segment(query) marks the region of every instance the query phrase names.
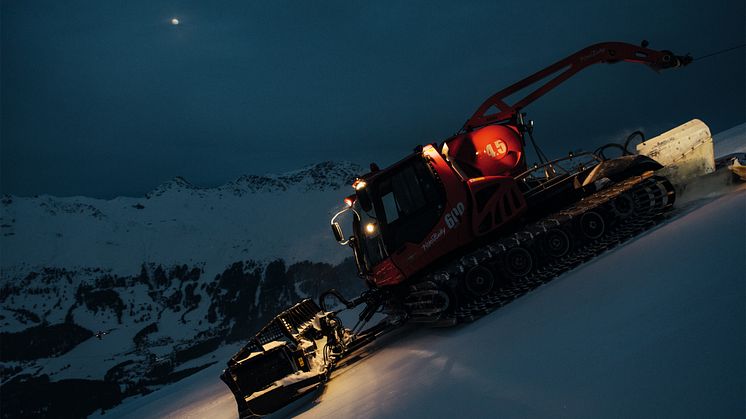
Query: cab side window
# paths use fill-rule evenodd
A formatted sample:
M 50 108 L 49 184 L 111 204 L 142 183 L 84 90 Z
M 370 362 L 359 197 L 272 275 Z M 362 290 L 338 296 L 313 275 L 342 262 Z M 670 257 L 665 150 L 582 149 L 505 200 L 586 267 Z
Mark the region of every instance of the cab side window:
M 422 242 L 440 218 L 443 206 L 444 192 L 422 160 L 418 159 L 412 159 L 411 164 L 404 167 L 395 173 L 388 179 L 379 184 L 379 193 L 381 197 L 381 204 L 386 220 L 386 245 L 390 252 L 397 250 L 407 242 L 414 243 Z

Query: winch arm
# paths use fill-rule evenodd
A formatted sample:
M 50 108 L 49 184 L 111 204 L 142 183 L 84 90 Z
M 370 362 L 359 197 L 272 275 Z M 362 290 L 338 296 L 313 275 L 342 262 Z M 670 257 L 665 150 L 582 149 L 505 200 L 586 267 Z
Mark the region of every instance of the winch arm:
M 465 124 L 463 129 L 467 131 L 496 122 L 510 119 L 528 105 L 580 71 L 591 65 L 598 63 L 614 63 L 622 61 L 644 64 L 656 71 L 684 66 L 693 61 L 691 56 L 678 56 L 667 50 L 658 51 L 647 48 L 647 42 L 643 41 L 641 46 L 618 42 L 608 42 L 595 44 L 585 48 L 520 81 L 515 83 L 496 93 L 482 103 L 478 109 Z M 556 73 L 560 73 L 553 78 L 545 82 L 526 96 L 512 104 L 505 102 L 506 98 Z

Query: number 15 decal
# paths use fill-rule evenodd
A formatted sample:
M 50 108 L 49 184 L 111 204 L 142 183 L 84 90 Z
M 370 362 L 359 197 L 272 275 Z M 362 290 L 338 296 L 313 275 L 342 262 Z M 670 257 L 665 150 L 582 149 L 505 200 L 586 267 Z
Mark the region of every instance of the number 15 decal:
M 493 158 L 498 159 L 502 158 L 507 152 L 507 146 L 505 142 L 499 139 L 489 144 L 485 148 L 484 152 L 488 155 Z

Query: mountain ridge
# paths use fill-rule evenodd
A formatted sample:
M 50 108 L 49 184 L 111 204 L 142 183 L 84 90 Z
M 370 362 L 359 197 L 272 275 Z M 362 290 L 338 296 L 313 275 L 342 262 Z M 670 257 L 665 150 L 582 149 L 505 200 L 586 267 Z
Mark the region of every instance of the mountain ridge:
M 6 270 L 14 266 L 28 264 L 36 267 L 112 267 L 120 273 L 132 273 L 143 262 L 156 261 L 167 264 L 206 262 L 216 259 L 218 270 L 233 261 L 245 259 L 268 260 L 277 257 L 290 261 L 311 260 L 339 263 L 346 256 L 325 231 L 330 216 L 339 209 L 347 192 L 342 192 L 363 169 L 355 163 L 326 161 L 277 175 L 245 175 L 217 187 L 201 188 L 178 176 L 160 185 L 144 197 L 119 197 L 107 200 L 87 197 L 56 197 L 48 195 L 33 197 L 3 196 L 0 217 L 0 232 L 5 253 L 0 264 Z

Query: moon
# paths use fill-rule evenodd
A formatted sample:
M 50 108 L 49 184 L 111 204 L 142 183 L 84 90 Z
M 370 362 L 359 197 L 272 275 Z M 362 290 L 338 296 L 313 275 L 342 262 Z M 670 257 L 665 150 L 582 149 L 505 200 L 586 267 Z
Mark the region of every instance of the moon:
M 176 26 L 180 24 L 180 22 L 178 18 L 172 18 L 170 21 L 171 24 Z

